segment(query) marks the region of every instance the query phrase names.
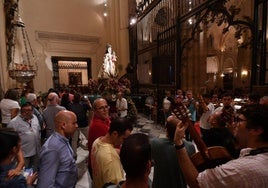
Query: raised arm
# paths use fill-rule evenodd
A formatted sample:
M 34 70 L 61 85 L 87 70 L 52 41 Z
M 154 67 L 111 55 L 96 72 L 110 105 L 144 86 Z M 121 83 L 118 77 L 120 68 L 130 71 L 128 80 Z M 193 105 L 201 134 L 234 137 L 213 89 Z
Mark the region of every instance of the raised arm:
M 197 180 L 198 172 L 194 165 L 193 164 L 189 156 L 188 155 L 183 143 L 183 138 L 185 134 L 185 131 L 188 125 L 183 125 L 180 121 L 177 125 L 176 132 L 175 131 L 174 141 L 179 164 L 184 176 L 187 183 L 190 187 L 197 188 L 199 187 Z

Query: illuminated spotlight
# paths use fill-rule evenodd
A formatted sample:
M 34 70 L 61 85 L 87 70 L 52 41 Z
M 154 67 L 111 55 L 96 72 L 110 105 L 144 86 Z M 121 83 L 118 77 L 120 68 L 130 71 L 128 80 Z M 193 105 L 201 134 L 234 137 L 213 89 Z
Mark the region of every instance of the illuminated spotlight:
M 136 18 L 131 18 L 130 21 L 130 25 L 132 25 L 136 24 L 137 20 Z
M 193 24 L 193 20 L 191 19 L 189 19 L 188 22 L 191 26 Z
M 242 70 L 241 72 L 241 76 L 246 77 L 248 75 L 248 71 L 246 70 Z
M 105 12 L 103 13 L 104 17 L 107 17 L 108 16 L 107 12 Z

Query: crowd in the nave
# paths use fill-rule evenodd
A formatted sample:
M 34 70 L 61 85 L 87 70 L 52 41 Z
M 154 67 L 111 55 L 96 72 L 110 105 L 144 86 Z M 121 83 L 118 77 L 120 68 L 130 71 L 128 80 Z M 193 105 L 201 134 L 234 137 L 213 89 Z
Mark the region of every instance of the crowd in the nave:
M 67 88 L 60 91 L 50 88 L 45 95 L 40 96 L 32 92 L 25 91 L 21 92 L 17 89 L 9 89 L 0 103 L 1 115 L 0 140 L 0 188 L 15 188 L 32 187 L 45 188 L 50 187 L 71 188 L 76 186 L 78 179 L 78 170 L 76 162 L 79 146 L 88 151 L 88 172 L 91 179 L 93 188 L 114 188 L 151 187 L 155 188 L 200 187 L 268 187 L 268 95 L 249 94 L 245 97 L 236 96 L 231 92 L 196 94 L 191 90 L 178 89 L 174 94 L 167 90 L 161 101 L 156 101 L 153 95 L 149 96 L 153 103 L 149 103 L 150 116 L 164 128 L 164 137 L 154 137 L 145 133 L 133 131 L 138 123 L 138 111 L 133 100 L 129 89 L 121 90 L 112 96 L 108 91 L 93 99 L 89 94 L 81 93 Z M 81 144 L 82 137 L 88 142 L 86 146 Z M 150 180 L 151 167 L 154 174 Z

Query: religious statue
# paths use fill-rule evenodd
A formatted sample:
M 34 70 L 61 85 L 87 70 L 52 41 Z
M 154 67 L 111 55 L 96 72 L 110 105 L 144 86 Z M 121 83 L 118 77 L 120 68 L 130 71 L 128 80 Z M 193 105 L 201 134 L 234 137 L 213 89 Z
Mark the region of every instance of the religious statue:
M 106 47 L 106 51 L 103 62 L 101 69 L 98 75 L 98 78 L 105 78 L 103 79 L 112 78 L 116 78 L 117 76 L 117 70 L 115 64 L 116 60 L 117 62 L 117 57 L 115 53 L 112 49 L 112 46 L 109 44 L 107 44 Z

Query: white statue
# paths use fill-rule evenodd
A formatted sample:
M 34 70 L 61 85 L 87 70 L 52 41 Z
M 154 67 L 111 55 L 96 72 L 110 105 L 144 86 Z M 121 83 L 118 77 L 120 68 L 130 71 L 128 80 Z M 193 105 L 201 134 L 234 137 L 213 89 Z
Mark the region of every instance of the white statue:
M 112 51 L 112 46 L 109 44 L 107 44 L 106 47 L 106 52 L 104 57 L 103 64 L 100 71 L 98 75 L 99 78 L 115 78 L 117 76 L 117 72 L 115 64 L 116 60 L 117 62 L 117 57 L 114 51 Z

